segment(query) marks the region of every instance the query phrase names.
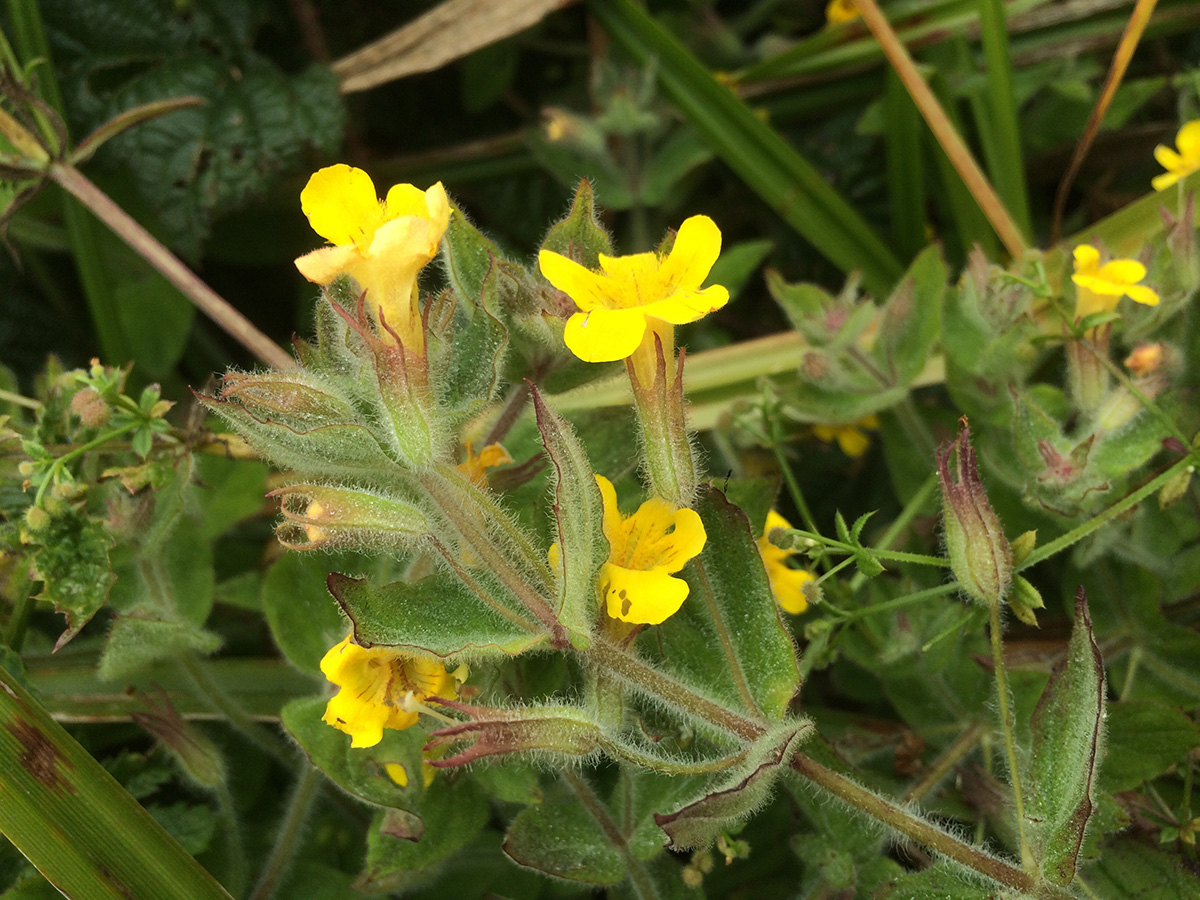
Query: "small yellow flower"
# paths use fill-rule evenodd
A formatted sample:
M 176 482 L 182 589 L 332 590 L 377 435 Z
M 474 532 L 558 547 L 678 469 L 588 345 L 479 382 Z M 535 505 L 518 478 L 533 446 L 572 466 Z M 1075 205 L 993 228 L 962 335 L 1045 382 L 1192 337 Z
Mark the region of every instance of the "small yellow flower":
M 772 509 L 768 515 L 764 531 L 757 544 L 765 565 L 773 596 L 778 604 L 786 613 L 797 614 L 804 612 L 808 606 L 808 601 L 803 591 L 803 584 L 814 579 L 813 573 L 801 568 L 793 568 L 787 564 L 791 557 L 799 555 L 799 551 L 782 549 L 769 541 L 769 534 L 776 528 L 787 529 L 793 527 L 784 517 Z
M 861 17 L 854 0 L 831 0 L 826 7 L 825 13 L 828 25 L 837 25 L 852 21 Z
M 1154 153 L 1156 160 L 1168 171 L 1152 179 L 1152 188 L 1158 191 L 1173 185 L 1181 179 L 1200 169 L 1200 120 L 1194 120 L 1183 125 L 1178 132 L 1176 138 L 1177 152 L 1164 145 L 1156 146 Z
M 378 199 L 372 179 L 364 171 L 340 163 L 317 171 L 301 193 L 301 206 L 315 231 L 335 246 L 315 250 L 296 260 L 297 269 L 309 280 L 326 286 L 340 275 L 352 276 L 366 293 L 366 301 L 378 322 L 418 353 L 423 347 L 416 307 L 418 272 L 434 257 L 449 221 L 450 210 L 448 198 L 440 181 L 424 192 L 409 183 L 392 186 L 383 202 Z
M 1159 304 L 1159 296 L 1151 288 L 1138 284 L 1146 275 L 1146 269 L 1140 262 L 1130 259 L 1112 260 L 1101 266 L 1099 250 L 1083 243 L 1074 249 L 1074 273 L 1071 280 L 1077 285 L 1076 319 L 1082 319 L 1090 315 L 1115 309 L 1121 297 L 1126 295 L 1136 302 L 1152 306 Z
M 648 500 L 631 516 L 623 516 L 618 509 L 615 490 L 609 479 L 596 475 L 603 502 L 603 530 L 611 548 L 609 558 L 602 568 L 598 584 L 609 615 L 624 622 L 639 624 L 659 624 L 677 611 L 690 592 L 687 582 L 673 576 L 690 560 L 700 554 L 706 542 L 706 533 L 699 515 L 692 509 L 674 509 L 665 500 L 656 497 Z
M 401 763 L 385 763 L 385 771 L 389 778 L 401 787 L 407 787 L 409 782 L 407 769 Z M 426 789 L 431 786 L 438 769 L 430 763 L 431 751 L 423 751 L 421 764 L 423 785 Z M 439 755 L 444 755 L 443 749 Z
M 458 470 L 468 477 L 478 487 L 485 487 L 487 483 L 486 469 L 514 463 L 513 458 L 501 444 L 493 443 L 486 446 L 476 455 L 473 449 L 473 442 L 467 441 L 465 445 L 466 459 L 457 466 Z
M 437 661 L 411 656 L 387 647 L 365 648 L 353 643 L 351 634 L 329 650 L 321 661 L 321 670 L 328 680 L 341 689 L 328 703 L 323 721 L 350 735 L 352 747 L 372 747 L 380 742 L 384 728 L 403 730 L 417 723 L 418 713 L 407 708 L 414 701 L 419 702 L 429 698 L 457 699 L 458 673 L 451 674 Z
M 870 437 L 865 433 L 865 429 L 874 430 L 878 428 L 878 418 L 873 415 L 868 415 L 854 423 L 843 425 L 820 424 L 813 426 L 814 436 L 826 443 L 837 442 L 843 453 L 850 458 L 860 458 L 870 446 Z
M 700 289 L 720 253 L 721 235 L 715 223 L 707 216 L 693 216 L 682 223 L 670 252 L 665 258 L 653 252 L 614 257 L 599 255 L 600 271 L 592 271 L 557 253 L 542 249 L 538 259 L 543 276 L 555 287 L 569 295 L 579 309 L 566 323 L 564 338 L 568 347 L 580 358 L 591 363 L 626 359 L 639 347 L 648 330 L 648 318 L 675 325 L 693 322 L 728 303 L 728 290 L 718 285 Z

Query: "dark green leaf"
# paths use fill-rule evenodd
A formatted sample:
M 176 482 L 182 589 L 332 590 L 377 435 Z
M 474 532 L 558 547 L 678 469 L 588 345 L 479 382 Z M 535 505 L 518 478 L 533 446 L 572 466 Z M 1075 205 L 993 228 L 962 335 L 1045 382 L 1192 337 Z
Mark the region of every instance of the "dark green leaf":
M 446 573 L 431 575 L 415 583 L 397 582 L 380 587 L 336 573 L 329 575 L 328 588 L 353 623 L 355 641 L 366 646 L 409 647 L 442 657 L 459 656 L 470 659 L 485 656 L 515 655 L 530 649 L 543 641 L 547 634 L 537 632 L 523 617 L 503 607 L 489 605 L 482 596 L 495 597 L 499 587 L 490 584 L 484 573 L 479 572 L 478 594 L 460 580 Z
M 1194 721 L 1179 708 L 1148 700 L 1112 703 L 1108 707 L 1106 753 L 1101 773 L 1101 786 L 1106 790 L 1115 793 L 1136 788 L 1144 781 L 1153 779 L 1181 760 L 1200 743 L 1200 730 Z
M 1075 621 L 1065 659 L 1056 667 L 1031 719 L 1031 774 L 1027 803 L 1027 818 L 1037 823 L 1034 833 L 1034 850 L 1044 877 L 1059 885 L 1069 884 L 1074 878 L 1077 859 L 1089 818 L 1092 814 L 1095 776 L 1103 757 L 1102 743 L 1106 701 L 1104 665 L 1093 635 L 1085 592 L 1080 588 L 1076 598 Z
M 349 628 L 336 603 L 326 587 L 331 561 L 326 555 L 296 553 L 287 553 L 268 570 L 262 585 L 261 603 L 276 644 L 291 663 L 304 671 L 318 674 L 320 661 L 327 651 L 345 636 Z
M 882 309 L 879 325 L 879 338 L 873 353 L 895 384 L 908 384 L 920 374 L 939 335 L 942 298 L 946 289 L 947 271 L 938 246 L 934 245 L 919 254 Z
M 220 646 L 221 640 L 218 636 L 186 621 L 166 620 L 136 615 L 122 615 L 115 618 L 99 665 L 99 677 L 106 681 L 124 681 L 154 663 L 189 653 L 210 654 Z
M 1085 869 L 1084 876 L 1093 894 L 1102 900 L 1192 900 L 1200 895 L 1200 877 L 1183 864 L 1178 854 L 1171 854 L 1136 840 L 1118 840 L 1104 847 L 1099 860 Z
M 104 604 L 115 577 L 109 563 L 109 549 L 113 541 L 101 522 L 90 519 L 84 512 L 69 508 L 61 514 L 53 516 L 45 528 L 36 532 L 36 547 L 30 556 L 33 576 L 44 583 L 40 597 L 53 603 L 57 611 L 65 615 L 67 628 L 59 638 L 57 646 L 62 647 L 87 623 Z
M 595 817 L 572 795 L 559 795 L 554 802 L 550 800 L 522 811 L 508 828 L 503 846 L 506 853 L 518 864 L 565 879 L 599 885 L 613 885 L 625 879 L 626 869 L 620 853 Z

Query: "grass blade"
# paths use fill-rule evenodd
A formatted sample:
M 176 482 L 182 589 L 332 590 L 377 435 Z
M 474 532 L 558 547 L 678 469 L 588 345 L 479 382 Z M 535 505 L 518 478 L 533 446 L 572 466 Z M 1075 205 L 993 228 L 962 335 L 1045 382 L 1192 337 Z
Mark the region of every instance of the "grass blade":
M 7 671 L 0 667 L 0 796 L 0 831 L 70 900 L 230 900 L 228 893 L 59 725 Z
M 1031 233 L 1027 191 L 1020 137 L 1020 130 L 1013 88 L 1012 65 L 1004 0 L 980 0 L 981 39 L 986 63 L 989 120 L 991 139 L 982 145 L 998 193 L 1024 236 L 1028 239 Z
M 925 206 L 926 198 L 922 146 L 923 126 L 918 112 L 897 75 L 889 69 L 886 80 L 885 105 L 885 136 L 888 191 L 893 242 L 906 260 L 913 258 L 924 245 L 926 226 Z

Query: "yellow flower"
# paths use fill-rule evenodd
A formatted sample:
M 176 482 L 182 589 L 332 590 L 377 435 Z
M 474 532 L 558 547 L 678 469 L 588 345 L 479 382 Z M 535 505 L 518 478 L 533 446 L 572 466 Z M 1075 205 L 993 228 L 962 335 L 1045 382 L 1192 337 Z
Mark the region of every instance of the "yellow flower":
M 837 25 L 852 21 L 859 18 L 860 14 L 853 0 L 831 0 L 826 7 L 825 13 L 828 25 Z
M 467 458 L 456 468 L 465 475 L 478 487 L 485 487 L 487 483 L 486 469 L 514 463 L 513 458 L 501 444 L 493 443 L 484 447 L 479 454 L 475 454 L 473 448 L 473 442 L 467 441 L 465 445 Z
M 1136 302 L 1152 306 L 1159 304 L 1159 296 L 1151 288 L 1138 284 L 1146 275 L 1146 269 L 1141 263 L 1131 259 L 1112 260 L 1100 266 L 1100 253 L 1096 248 L 1085 244 L 1076 247 L 1074 251 L 1074 273 L 1071 280 L 1078 286 L 1075 318 L 1081 319 L 1098 312 L 1106 312 L 1115 308 L 1122 296 L 1127 295 Z
M 670 253 L 664 258 L 653 252 L 614 257 L 599 255 L 600 271 L 592 271 L 557 253 L 542 249 L 538 259 L 543 276 L 555 287 L 569 295 L 579 309 L 567 322 L 564 337 L 567 346 L 580 358 L 591 363 L 624 359 L 633 354 L 647 334 L 649 318 L 673 325 L 695 321 L 728 303 L 728 290 L 718 285 L 700 289 L 720 253 L 721 233 L 713 221 L 705 216 L 693 216 L 682 223 Z
M 1177 152 L 1163 145 L 1156 146 L 1154 153 L 1156 160 L 1168 171 L 1152 179 L 1152 186 L 1156 192 L 1174 184 L 1181 179 L 1200 169 L 1200 120 L 1194 120 L 1183 125 L 1178 132 L 1176 138 Z
M 609 558 L 600 571 L 599 588 L 609 615 L 624 622 L 639 624 L 659 624 L 677 611 L 690 592 L 686 582 L 673 576 L 691 559 L 699 555 L 706 542 L 706 533 L 699 515 L 692 509 L 674 509 L 662 498 L 649 498 L 632 516 L 624 517 L 618 509 L 615 491 L 609 479 L 596 475 L 603 502 L 603 530 L 610 547 Z
M 383 329 L 390 329 L 409 348 L 419 352 L 424 348 L 416 306 L 418 273 L 434 256 L 449 222 L 450 204 L 440 181 L 424 192 L 410 184 L 393 185 L 384 201 L 379 200 L 372 180 L 364 171 L 340 163 L 317 171 L 301 193 L 301 206 L 315 231 L 335 246 L 315 250 L 296 260 L 297 269 L 309 280 L 326 286 L 341 274 L 351 276 L 365 292 L 365 300 Z
M 803 584 L 814 579 L 813 573 L 801 568 L 794 568 L 788 565 L 789 558 L 798 555 L 800 551 L 783 549 L 771 543 L 768 536 L 776 528 L 792 528 L 791 524 L 780 514 L 772 509 L 768 515 L 764 531 L 757 544 L 765 565 L 773 596 L 781 608 L 788 613 L 797 614 L 804 612 L 808 606 L 808 601 L 803 591 Z
M 820 440 L 826 443 L 836 441 L 844 454 L 851 458 L 860 458 L 870 446 L 870 439 L 863 429 L 878 429 L 878 418 L 873 415 L 868 415 L 854 423 L 845 425 L 820 424 L 813 426 L 813 433 Z
M 417 723 L 418 713 L 410 708 L 412 704 L 433 697 L 457 699 L 457 674 L 449 674 L 440 663 L 424 658 L 414 657 L 387 647 L 365 648 L 353 643 L 351 634 L 329 650 L 321 661 L 321 670 L 328 680 L 341 689 L 328 703 L 323 721 L 350 735 L 352 747 L 372 747 L 380 742 L 384 728 L 403 730 Z

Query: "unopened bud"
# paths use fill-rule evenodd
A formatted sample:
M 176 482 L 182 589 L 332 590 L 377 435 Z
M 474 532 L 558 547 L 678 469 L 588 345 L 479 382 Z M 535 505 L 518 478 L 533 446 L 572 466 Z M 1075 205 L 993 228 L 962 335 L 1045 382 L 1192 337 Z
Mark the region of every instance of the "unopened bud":
M 87 387 L 77 392 L 71 399 L 70 408 L 72 413 L 78 417 L 84 426 L 94 428 L 101 427 L 107 423 L 111 417 L 112 410 L 101 394 L 93 388 Z
M 179 714 L 164 691 L 160 690 L 159 703 L 147 696 L 134 694 L 145 704 L 146 710 L 131 713 L 133 721 L 154 735 L 176 759 L 185 773 L 203 787 L 215 789 L 225 781 L 226 773 L 221 753 L 214 743 Z
M 961 429 L 955 441 L 940 447 L 937 456 L 938 477 L 944 504 L 945 538 L 952 571 L 960 586 L 972 599 L 988 605 L 999 604 L 1008 592 L 1012 578 L 1012 552 L 999 521 L 988 500 L 978 474 L 976 455 L 970 443 L 969 428 L 964 417 Z M 949 466 L 952 453 L 955 457 L 954 469 Z
M 30 532 L 39 532 L 48 526 L 51 520 L 51 516 L 46 510 L 39 506 L 30 506 L 26 511 L 24 515 L 25 524 Z

